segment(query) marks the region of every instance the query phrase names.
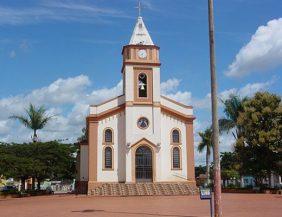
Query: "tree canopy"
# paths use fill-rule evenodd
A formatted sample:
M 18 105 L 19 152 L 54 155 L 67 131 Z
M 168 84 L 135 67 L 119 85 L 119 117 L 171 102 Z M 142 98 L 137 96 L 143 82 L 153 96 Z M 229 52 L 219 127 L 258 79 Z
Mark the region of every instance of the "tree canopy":
M 56 180 L 69 179 L 73 179 L 75 175 L 75 165 L 77 148 L 71 144 L 63 144 L 53 141 L 51 142 L 41 142 L 18 144 L 0 144 L 0 173 L 7 177 L 13 177 L 19 179 L 25 179 L 29 177 L 34 177 L 40 182 L 46 179 Z
M 236 153 L 232 152 L 222 152 L 220 158 L 221 156 L 221 176 L 223 180 L 229 180 L 234 178 L 236 179 L 240 177 L 238 170 L 239 168 L 238 159 Z
M 232 129 L 233 130 L 236 132 L 232 132 L 232 134 L 236 140 L 241 130 L 237 123 L 240 112 L 244 112 L 244 108 L 243 103 L 248 99 L 246 98 L 240 98 L 239 96 L 235 95 L 230 95 L 228 99 L 224 100 L 222 100 L 222 102 L 224 106 L 224 111 L 225 117 L 220 119 L 219 118 L 219 123 L 220 133 L 225 132 L 229 133 Z
M 278 162 L 281 161 L 282 138 L 282 112 L 281 97 L 276 95 L 265 92 L 257 92 L 254 97 L 243 102 L 244 111 L 239 113 L 237 124 L 240 127 L 241 131 L 235 145 L 235 150 L 240 159 L 241 165 L 241 173 L 252 175 L 256 178 L 257 182 L 260 182 L 264 178 L 268 176 L 273 172 L 281 173 L 281 167 Z
M 46 113 L 46 108 L 45 110 L 44 106 L 36 107 L 32 104 L 30 104 L 28 108 L 24 111 L 26 111 L 26 116 L 18 115 L 14 115 L 10 117 L 10 118 L 18 120 L 28 128 L 33 130 L 33 141 L 36 142 L 38 137 L 37 134 L 37 130 L 44 128 L 47 123 L 49 122 L 52 117 L 53 116 L 48 116 Z

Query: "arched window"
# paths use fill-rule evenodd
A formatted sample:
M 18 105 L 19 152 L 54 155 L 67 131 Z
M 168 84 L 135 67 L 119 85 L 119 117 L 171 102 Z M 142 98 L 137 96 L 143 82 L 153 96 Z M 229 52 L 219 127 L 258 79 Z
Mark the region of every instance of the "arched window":
M 104 164 L 105 169 L 112 169 L 112 148 L 110 147 L 106 147 L 104 151 L 105 159 L 104 157 L 105 161 L 104 159 L 105 166 Z
M 138 96 L 141 97 L 147 97 L 147 75 L 144 73 L 140 73 L 138 76 Z
M 172 165 L 173 169 L 180 169 L 180 149 L 178 147 L 174 147 L 172 151 Z
M 113 137 L 112 139 L 113 135 L 112 137 L 113 134 L 111 129 L 106 129 L 105 132 L 104 139 L 106 143 L 112 143 L 113 141 Z
M 180 143 L 180 135 L 179 130 L 175 129 L 172 131 L 172 142 L 175 143 Z

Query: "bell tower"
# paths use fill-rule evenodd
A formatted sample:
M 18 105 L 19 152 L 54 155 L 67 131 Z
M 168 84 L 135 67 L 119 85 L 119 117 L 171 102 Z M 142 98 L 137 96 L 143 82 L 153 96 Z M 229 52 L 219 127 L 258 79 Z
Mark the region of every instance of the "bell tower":
M 135 154 L 133 146 L 137 141 L 148 141 L 156 147 L 161 143 L 161 130 L 160 126 L 161 120 L 161 112 L 160 103 L 161 99 L 160 92 L 160 70 L 159 47 L 154 44 L 145 25 L 141 16 L 138 16 L 129 44 L 123 47 L 122 53 L 123 57 L 122 73 L 123 77 L 125 104 L 125 140 L 127 149 L 126 160 L 126 182 L 134 182 L 136 175 L 134 172 L 136 168 L 132 166 L 135 158 Z
M 160 101 L 160 72 L 159 68 L 161 64 L 159 58 L 159 47 L 154 44 L 151 38 L 143 21 L 142 17 L 139 16 L 132 34 L 129 44 L 123 47 L 122 53 L 123 57 L 123 64 L 122 69 L 124 85 L 124 92 L 126 101 L 135 104 L 152 104 Z

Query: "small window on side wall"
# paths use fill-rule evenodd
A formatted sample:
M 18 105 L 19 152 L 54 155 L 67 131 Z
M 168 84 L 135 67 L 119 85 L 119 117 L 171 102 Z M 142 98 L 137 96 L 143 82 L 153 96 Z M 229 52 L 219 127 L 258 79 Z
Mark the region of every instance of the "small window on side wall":
M 172 153 L 173 151 L 172 156 L 173 160 L 172 158 L 173 169 L 180 169 L 180 149 L 178 147 L 174 147 Z
M 172 142 L 175 143 L 180 143 L 180 135 L 179 130 L 175 129 L 172 131 Z
M 147 75 L 144 73 L 140 73 L 138 76 L 138 97 L 147 97 Z
M 112 169 L 112 148 L 108 147 L 106 147 L 104 152 L 105 162 L 104 160 L 105 164 L 104 166 L 105 168 L 106 169 Z
M 107 143 L 112 143 L 113 141 L 113 137 L 112 139 L 113 135 L 112 130 L 111 129 L 107 129 L 105 130 L 104 141 Z

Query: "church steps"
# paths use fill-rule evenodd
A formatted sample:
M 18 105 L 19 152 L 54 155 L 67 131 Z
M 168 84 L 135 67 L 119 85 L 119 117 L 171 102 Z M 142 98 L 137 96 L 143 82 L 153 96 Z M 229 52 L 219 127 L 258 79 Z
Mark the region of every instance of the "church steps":
M 142 183 L 104 183 L 94 189 L 90 193 L 90 195 L 97 196 L 161 196 L 184 195 L 193 195 L 198 193 L 198 188 L 193 185 L 186 183 L 181 182 L 181 183 L 176 182 L 172 183 L 149 183 L 151 182 L 145 183 L 146 182 Z

